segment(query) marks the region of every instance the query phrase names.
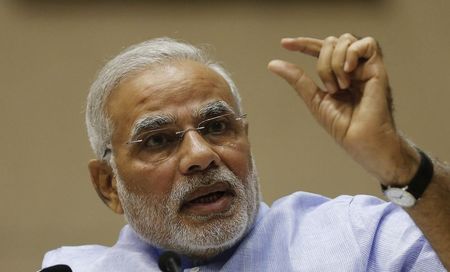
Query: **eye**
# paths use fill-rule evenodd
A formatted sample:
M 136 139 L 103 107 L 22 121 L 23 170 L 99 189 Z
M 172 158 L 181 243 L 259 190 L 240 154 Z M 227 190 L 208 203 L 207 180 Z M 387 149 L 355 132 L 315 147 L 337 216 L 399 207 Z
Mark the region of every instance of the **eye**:
M 227 130 L 229 126 L 228 121 L 226 118 L 218 118 L 220 119 L 215 119 L 210 121 L 205 124 L 205 133 L 210 134 L 216 135 L 225 133 Z
M 160 149 L 164 148 L 168 146 L 174 141 L 173 136 L 169 135 L 171 134 L 160 132 L 156 132 L 158 133 L 151 133 L 145 136 L 145 137 L 142 142 L 143 147 L 147 149 Z

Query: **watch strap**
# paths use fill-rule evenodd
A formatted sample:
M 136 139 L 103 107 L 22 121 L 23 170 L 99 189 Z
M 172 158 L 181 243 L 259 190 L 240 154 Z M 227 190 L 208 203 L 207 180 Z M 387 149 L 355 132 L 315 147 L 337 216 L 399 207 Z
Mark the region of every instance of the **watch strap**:
M 412 194 L 416 199 L 416 200 L 420 198 L 424 192 L 431 181 L 434 173 L 433 164 L 428 156 L 424 152 L 417 148 L 416 148 L 420 155 L 420 163 L 416 173 L 407 186 L 401 188 Z M 381 183 L 381 187 L 383 191 L 388 190 L 386 189 L 390 188 L 395 186 L 386 186 Z

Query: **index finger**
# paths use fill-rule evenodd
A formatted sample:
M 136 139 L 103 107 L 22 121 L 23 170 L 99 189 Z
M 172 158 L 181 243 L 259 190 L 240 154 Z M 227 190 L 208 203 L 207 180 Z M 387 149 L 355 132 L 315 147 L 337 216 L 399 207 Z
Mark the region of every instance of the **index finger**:
M 297 38 L 283 38 L 281 41 L 281 45 L 286 49 L 292 51 L 298 51 L 307 54 L 311 56 L 318 57 L 320 53 L 324 41 L 320 39 L 311 38 L 303 37 L 299 37 Z

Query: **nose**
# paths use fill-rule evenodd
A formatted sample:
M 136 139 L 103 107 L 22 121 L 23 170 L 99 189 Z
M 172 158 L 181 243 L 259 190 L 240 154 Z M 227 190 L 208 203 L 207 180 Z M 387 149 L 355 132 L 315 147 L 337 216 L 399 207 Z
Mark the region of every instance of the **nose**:
M 180 161 L 179 165 L 181 173 L 186 174 L 191 174 L 205 170 L 211 167 L 218 166 L 220 161 L 220 157 L 212 147 L 201 135 L 198 131 L 192 130 L 186 132 L 181 142 L 179 147 Z

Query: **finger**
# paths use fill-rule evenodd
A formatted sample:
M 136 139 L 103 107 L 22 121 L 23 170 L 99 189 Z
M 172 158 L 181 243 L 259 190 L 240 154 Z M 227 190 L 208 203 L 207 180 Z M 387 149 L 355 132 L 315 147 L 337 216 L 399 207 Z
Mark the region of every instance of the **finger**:
M 339 37 L 338 41 L 334 49 L 331 62 L 331 65 L 335 76 L 341 89 L 347 89 L 350 85 L 350 75 L 344 71 L 344 65 L 346 58 L 347 50 L 350 45 L 357 40 L 355 37 L 350 34 L 344 34 Z
M 359 58 L 368 59 L 372 57 L 376 55 L 379 51 L 377 42 L 371 37 L 366 37 L 351 44 L 348 48 L 344 68 L 345 72 L 349 73 L 355 70 L 358 64 Z
M 330 93 L 334 93 L 338 91 L 338 85 L 331 64 L 332 57 L 335 46 L 337 42 L 337 37 L 329 37 L 325 39 L 325 40 L 321 50 L 317 64 L 317 68 L 318 74 L 327 89 Z
M 302 69 L 291 63 L 285 61 L 279 60 L 272 60 L 268 65 L 268 69 L 272 72 L 276 74 L 286 80 L 297 92 L 301 96 L 305 103 L 310 109 L 314 110 L 314 105 L 318 105 L 320 102 L 320 100 L 327 94 L 317 86 L 311 78 L 306 75 Z
M 281 41 L 281 45 L 286 49 L 292 51 L 297 51 L 316 57 L 318 57 L 323 44 L 323 40 L 312 38 L 299 37 L 297 38 L 283 38 Z

